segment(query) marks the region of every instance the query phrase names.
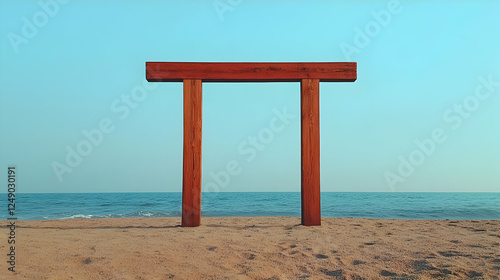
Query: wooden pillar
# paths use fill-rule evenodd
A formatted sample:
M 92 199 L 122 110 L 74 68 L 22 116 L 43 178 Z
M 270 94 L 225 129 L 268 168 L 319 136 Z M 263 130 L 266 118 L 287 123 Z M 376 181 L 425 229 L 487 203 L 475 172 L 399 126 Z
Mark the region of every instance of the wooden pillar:
M 201 175 L 202 127 L 202 83 L 201 79 L 183 79 L 184 110 L 184 133 L 183 156 L 183 173 L 182 206 L 182 227 L 194 227 L 200 225 L 201 209 Z
M 319 79 L 302 79 L 301 82 L 301 189 L 302 225 L 308 226 L 321 225 L 320 188 L 320 154 L 319 109 Z

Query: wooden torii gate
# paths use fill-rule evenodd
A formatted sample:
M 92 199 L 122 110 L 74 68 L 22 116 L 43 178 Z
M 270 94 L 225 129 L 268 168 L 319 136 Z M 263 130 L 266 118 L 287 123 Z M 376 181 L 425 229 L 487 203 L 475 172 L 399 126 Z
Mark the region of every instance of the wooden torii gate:
M 201 174 L 202 120 L 202 82 L 301 82 L 301 194 L 302 224 L 306 226 L 321 225 L 320 193 L 320 143 L 319 120 L 319 82 L 354 82 L 357 77 L 357 64 L 353 62 L 331 62 L 309 63 L 302 62 L 278 63 L 241 63 L 237 62 L 221 63 L 175 62 L 146 62 L 146 79 L 150 82 L 183 82 L 184 108 L 183 184 L 182 195 L 182 227 L 189 227 L 199 226 L 201 214 Z

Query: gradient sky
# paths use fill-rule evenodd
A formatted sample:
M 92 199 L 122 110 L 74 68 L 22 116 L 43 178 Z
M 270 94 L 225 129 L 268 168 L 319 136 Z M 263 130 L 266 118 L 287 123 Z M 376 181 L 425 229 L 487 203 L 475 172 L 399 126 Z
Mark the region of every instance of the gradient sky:
M 18 1 L 0 1 L 0 161 L 2 182 L 6 182 L 7 165 L 15 165 L 18 171 L 18 192 L 115 192 L 182 191 L 182 83 L 146 83 L 145 78 L 145 61 L 345 62 L 358 62 L 358 80 L 353 83 L 322 83 L 320 91 L 321 141 L 321 191 L 499 191 L 500 184 L 500 1 L 305 1 L 156 1 Z M 203 191 L 300 191 L 300 108 L 298 83 L 215 84 L 203 84 Z M 266 135 L 271 120 L 285 110 L 290 116 L 272 136 Z M 100 129 L 104 126 L 102 139 L 96 138 L 93 145 L 82 132 Z M 77 150 L 88 154 L 79 161 L 67 162 L 68 152 Z M 259 150 L 249 144 L 248 138 L 260 136 L 267 142 Z M 228 164 L 239 164 L 238 175 L 223 176 Z

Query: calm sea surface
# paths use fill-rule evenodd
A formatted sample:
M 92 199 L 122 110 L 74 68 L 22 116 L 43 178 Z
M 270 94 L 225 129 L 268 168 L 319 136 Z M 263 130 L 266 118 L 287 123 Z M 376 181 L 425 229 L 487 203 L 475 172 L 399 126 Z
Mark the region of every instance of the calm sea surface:
M 353 217 L 376 218 L 419 219 L 500 219 L 500 193 L 361 193 L 332 192 L 321 194 L 322 217 Z M 173 193 L 111 193 L 59 194 L 16 194 L 16 214 L 18 219 L 26 220 L 89 218 L 130 217 L 179 217 L 181 213 L 181 193 Z M 242 192 L 238 193 L 202 193 L 202 216 L 211 217 L 234 216 L 300 216 L 300 193 L 285 192 L 279 193 L 261 193 Z M 6 203 L 7 197 L 4 193 L 1 219 L 5 220 L 8 216 Z

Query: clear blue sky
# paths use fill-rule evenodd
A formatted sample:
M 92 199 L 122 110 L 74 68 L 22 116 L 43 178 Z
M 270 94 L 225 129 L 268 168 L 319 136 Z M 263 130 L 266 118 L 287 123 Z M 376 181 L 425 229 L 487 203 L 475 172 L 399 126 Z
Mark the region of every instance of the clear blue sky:
M 321 140 L 321 191 L 499 191 L 500 182 L 500 1 L 490 1 L 245 1 L 40 1 L 0 1 L 0 161 L 2 182 L 6 182 L 7 166 L 13 164 L 18 169 L 19 192 L 182 191 L 182 83 L 146 83 L 145 78 L 145 61 L 312 61 L 357 61 L 359 79 L 354 83 L 322 83 L 320 92 Z M 300 108 L 298 83 L 264 83 L 260 84 L 203 84 L 203 189 L 211 191 L 300 191 Z M 227 164 L 238 164 L 237 173 L 225 175 Z M 270 130 L 270 124 L 276 117 L 280 129 Z M 248 137 L 256 137 L 257 144 L 251 144 Z M 91 133 L 90 141 L 83 131 Z

